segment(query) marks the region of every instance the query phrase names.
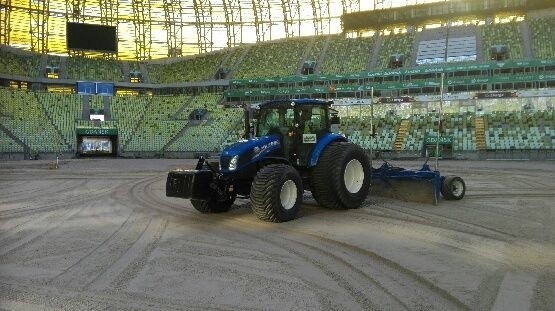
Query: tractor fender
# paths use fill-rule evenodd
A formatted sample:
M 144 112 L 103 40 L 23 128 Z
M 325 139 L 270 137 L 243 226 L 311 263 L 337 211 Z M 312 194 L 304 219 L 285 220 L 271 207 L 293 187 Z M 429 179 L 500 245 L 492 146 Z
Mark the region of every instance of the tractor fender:
M 335 133 L 329 133 L 324 136 L 317 142 L 310 155 L 308 167 L 312 167 L 316 166 L 322 153 L 327 146 L 331 143 L 336 141 L 347 142 L 348 140 L 344 135 Z

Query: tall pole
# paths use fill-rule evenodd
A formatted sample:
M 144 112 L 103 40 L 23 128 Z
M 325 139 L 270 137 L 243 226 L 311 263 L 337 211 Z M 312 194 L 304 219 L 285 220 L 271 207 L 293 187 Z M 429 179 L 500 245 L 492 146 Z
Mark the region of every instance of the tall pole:
M 436 172 L 438 170 L 439 154 L 439 145 L 440 137 L 441 133 L 440 132 L 442 118 L 441 120 L 444 92 L 444 79 L 445 73 L 443 72 L 441 73 L 440 92 L 440 102 L 438 114 L 437 138 L 436 143 L 436 155 L 435 168 Z
M 370 166 L 372 167 L 373 152 L 373 148 L 372 146 L 374 141 L 374 137 L 373 118 L 373 103 L 374 97 L 373 86 L 371 89 L 370 112 L 370 127 L 371 131 L 370 156 Z

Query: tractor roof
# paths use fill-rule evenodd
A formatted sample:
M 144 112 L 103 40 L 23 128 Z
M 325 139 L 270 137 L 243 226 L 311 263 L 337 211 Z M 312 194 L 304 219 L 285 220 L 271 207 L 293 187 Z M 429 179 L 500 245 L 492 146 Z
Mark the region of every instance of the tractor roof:
M 260 104 L 259 107 L 261 108 L 271 106 L 276 106 L 289 104 L 291 103 L 295 103 L 295 105 L 323 105 L 328 106 L 333 102 L 331 101 L 324 100 L 318 99 L 310 99 L 306 98 L 308 99 L 294 99 L 276 100 L 268 101 Z

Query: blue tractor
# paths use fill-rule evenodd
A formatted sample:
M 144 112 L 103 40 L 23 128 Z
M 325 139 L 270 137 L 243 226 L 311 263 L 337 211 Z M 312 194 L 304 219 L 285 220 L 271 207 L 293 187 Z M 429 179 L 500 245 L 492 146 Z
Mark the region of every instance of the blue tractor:
M 331 108 L 332 101 L 309 99 L 292 99 L 267 102 L 259 105 L 252 120 L 253 127 L 248 131 L 249 139 L 239 141 L 223 150 L 218 159 L 208 159 L 200 158 L 195 170 L 176 169 L 168 173 L 166 188 L 166 196 L 190 199 L 194 208 L 203 213 L 218 213 L 228 211 L 237 197 L 250 198 L 253 212 L 262 220 L 274 222 L 282 222 L 292 220 L 297 216 L 303 197 L 303 191 L 311 191 L 313 196 L 320 206 L 332 209 L 344 209 L 359 208 L 368 195 L 371 178 L 371 166 L 366 153 L 357 145 L 350 142 L 343 135 L 330 131 L 339 124 L 339 118 L 336 111 Z

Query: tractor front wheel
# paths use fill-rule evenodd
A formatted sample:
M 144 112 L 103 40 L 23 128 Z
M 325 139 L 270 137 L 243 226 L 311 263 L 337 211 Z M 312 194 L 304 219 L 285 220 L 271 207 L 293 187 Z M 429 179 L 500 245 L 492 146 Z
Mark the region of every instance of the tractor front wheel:
M 358 208 L 363 203 L 367 196 L 369 191 L 371 168 L 368 158 L 364 151 L 358 146 L 354 144 L 346 142 L 335 142 L 326 147 L 321 156 L 317 165 L 314 169 L 312 175 L 312 194 L 316 200 L 321 206 L 332 209 L 343 209 Z
M 272 164 L 264 167 L 257 173 L 252 184 L 250 196 L 252 210 L 259 219 L 272 222 L 283 222 L 291 220 L 295 218 L 299 210 L 302 200 L 303 187 L 301 178 L 299 174 L 294 168 L 289 165 L 283 164 Z

